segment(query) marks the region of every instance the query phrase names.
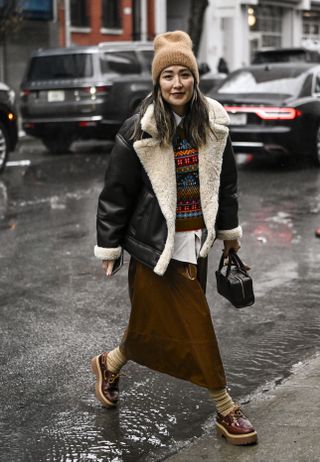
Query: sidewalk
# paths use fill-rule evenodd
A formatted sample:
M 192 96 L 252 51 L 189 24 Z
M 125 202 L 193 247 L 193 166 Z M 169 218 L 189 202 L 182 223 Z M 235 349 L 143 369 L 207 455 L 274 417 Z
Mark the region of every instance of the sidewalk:
M 193 445 L 187 449 L 182 449 L 178 454 L 167 459 L 171 462 L 199 462 L 203 461 L 224 462 L 320 462 L 320 355 L 319 355 L 294 368 L 293 374 L 280 385 L 264 394 L 258 393 L 251 402 L 243 407 L 258 432 L 259 444 L 254 446 L 238 447 L 227 444 L 224 439 L 217 438 L 215 431 L 195 441 Z

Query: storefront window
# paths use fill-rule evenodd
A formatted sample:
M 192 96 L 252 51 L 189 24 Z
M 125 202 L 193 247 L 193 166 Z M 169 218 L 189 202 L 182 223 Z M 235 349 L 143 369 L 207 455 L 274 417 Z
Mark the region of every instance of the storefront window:
M 281 7 L 273 6 L 265 6 L 260 5 L 248 8 L 248 22 L 250 31 L 256 35 L 258 32 L 261 36 L 261 47 L 281 47 L 282 43 L 282 28 L 283 10 Z
M 34 20 L 38 20 L 53 21 L 53 0 L 0 0 L 0 16 L 5 16 L 5 17 L 17 15 L 21 14 L 24 18 Z
M 306 11 L 303 15 L 303 35 L 302 39 L 304 44 L 316 45 L 320 46 L 320 12 L 312 11 Z

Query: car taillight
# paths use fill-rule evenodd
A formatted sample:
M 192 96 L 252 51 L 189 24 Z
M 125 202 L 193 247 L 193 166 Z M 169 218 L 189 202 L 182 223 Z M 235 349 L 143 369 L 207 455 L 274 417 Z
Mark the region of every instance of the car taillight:
M 300 116 L 301 116 L 302 112 L 296 108 L 286 107 L 281 107 L 255 106 L 224 106 L 227 112 L 236 113 L 242 112 L 247 113 L 255 113 L 259 117 L 264 120 L 291 120 L 295 119 Z
M 108 89 L 108 87 L 106 86 L 96 86 L 98 87 L 94 87 L 96 88 L 96 92 L 99 93 L 107 93 Z
M 106 94 L 108 90 L 108 87 L 104 85 L 99 85 L 101 86 L 94 86 L 78 88 L 81 93 L 84 93 L 93 96 L 100 94 L 98 95 Z
M 98 124 L 94 121 L 80 121 L 79 124 L 80 127 L 92 127 L 97 125 Z

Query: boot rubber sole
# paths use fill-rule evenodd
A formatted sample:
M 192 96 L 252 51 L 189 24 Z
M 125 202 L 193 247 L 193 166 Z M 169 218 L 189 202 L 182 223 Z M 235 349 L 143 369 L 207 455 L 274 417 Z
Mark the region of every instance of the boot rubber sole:
M 91 360 L 91 365 L 92 371 L 96 376 L 97 379 L 95 389 L 95 393 L 96 397 L 101 403 L 104 407 L 108 408 L 115 407 L 117 403 L 113 403 L 107 399 L 104 395 L 102 391 L 102 388 L 103 378 L 99 361 L 99 355 L 98 355 Z
M 256 431 L 250 433 L 238 435 L 235 435 L 228 432 L 222 425 L 217 422 L 216 423 L 216 429 L 218 436 L 225 438 L 230 444 L 237 445 L 251 445 L 257 443 L 257 435 Z

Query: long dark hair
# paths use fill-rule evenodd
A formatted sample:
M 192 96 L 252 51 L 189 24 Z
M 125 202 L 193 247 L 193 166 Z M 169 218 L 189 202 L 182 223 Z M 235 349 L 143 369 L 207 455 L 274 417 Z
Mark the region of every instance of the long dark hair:
M 141 120 L 145 113 L 148 106 L 153 103 L 154 105 L 154 115 L 156 123 L 159 141 L 161 145 L 170 145 L 175 129 L 174 117 L 170 105 L 162 98 L 160 86 L 158 81 L 153 88 L 153 92 L 146 97 L 141 103 L 139 111 L 139 117 L 136 122 L 132 137 L 135 142 L 143 137 L 143 131 L 141 127 Z M 189 107 L 184 120 L 184 127 L 189 141 L 195 146 L 199 147 L 207 143 L 207 131 L 211 129 L 209 122 L 209 115 L 207 101 L 195 82 L 193 95 L 189 103 Z

